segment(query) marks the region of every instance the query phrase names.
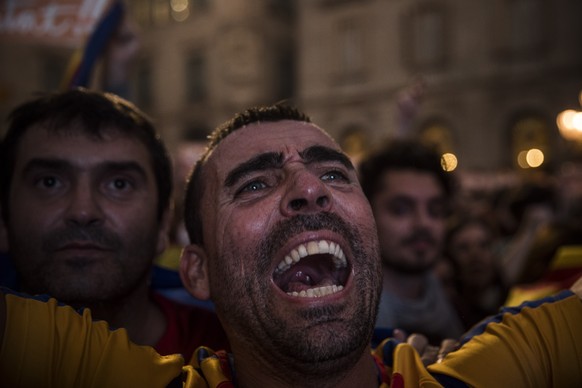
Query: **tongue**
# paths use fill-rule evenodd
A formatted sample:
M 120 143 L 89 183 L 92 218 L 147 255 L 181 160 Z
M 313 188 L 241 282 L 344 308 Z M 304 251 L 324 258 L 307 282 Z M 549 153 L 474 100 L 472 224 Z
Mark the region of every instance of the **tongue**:
M 300 270 L 295 273 L 293 278 L 288 282 L 286 292 L 300 292 L 308 289 L 320 287 L 329 286 L 336 284 L 335 278 L 328 276 L 319 277 L 316 279 L 313 277 Z
M 302 259 L 278 277 L 273 278 L 277 285 L 285 292 L 300 292 L 315 288 L 334 285 L 340 285 L 338 270 L 334 268 L 331 258 L 326 255 L 312 255 Z

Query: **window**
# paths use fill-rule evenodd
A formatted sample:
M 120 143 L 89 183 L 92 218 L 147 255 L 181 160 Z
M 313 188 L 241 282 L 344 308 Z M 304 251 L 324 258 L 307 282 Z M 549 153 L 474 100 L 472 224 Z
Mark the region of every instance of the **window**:
M 153 103 L 152 73 L 152 69 L 149 61 L 145 60 L 141 60 L 137 67 L 135 83 L 135 95 L 137 105 L 145 110 L 151 107 Z
M 517 53 L 529 53 L 534 52 L 541 47 L 543 39 L 542 0 L 509 0 L 507 4 L 507 8 L 509 24 L 507 40 L 510 50 Z
M 152 20 L 153 24 L 157 26 L 164 25 L 168 24 L 170 20 L 170 8 L 168 0 L 152 0 Z
M 406 38 L 403 41 L 405 57 L 405 61 L 412 67 L 418 69 L 432 69 L 444 66 L 446 59 L 447 50 L 446 33 L 446 15 L 444 9 L 436 4 L 428 3 L 416 7 L 412 10 L 407 18 L 404 18 L 406 24 L 403 36 Z
M 288 99 L 294 96 L 296 80 L 295 81 L 295 76 L 294 59 L 292 51 L 285 51 L 280 54 L 279 59 L 279 69 L 280 75 L 278 78 L 279 85 L 278 90 L 278 95 L 279 99 Z
M 419 135 L 420 139 L 425 143 L 434 145 L 441 153 L 451 153 L 455 151 L 455 148 L 453 132 L 451 128 L 445 120 L 437 118 L 434 118 L 426 121 L 420 128 Z
M 511 127 L 511 155 L 513 162 L 513 166 L 525 169 L 534 167 L 539 167 L 551 157 L 551 139 L 550 130 L 547 121 L 539 114 L 531 113 L 521 114 L 513 121 Z
M 140 26 L 145 27 L 149 26 L 151 24 L 150 15 L 150 6 L 149 2 L 145 1 L 129 1 L 128 4 L 128 8 L 130 13 Z
M 163 26 L 175 22 L 183 22 L 190 19 L 193 14 L 207 11 L 209 4 L 209 0 L 128 0 L 128 4 L 130 12 L 137 22 L 143 27 L 158 26 Z
M 52 54 L 47 53 L 42 59 L 43 65 L 41 69 L 42 73 L 42 89 L 51 91 L 59 89 L 63 80 L 63 76 L 67 67 L 67 57 L 56 54 L 50 53 Z
M 186 70 L 186 94 L 188 102 L 199 102 L 203 100 L 207 97 L 206 66 L 206 61 L 202 51 L 196 50 L 187 57 Z
M 550 18 L 548 15 L 551 10 L 551 3 L 544 0 L 497 0 L 496 5 L 496 14 L 494 22 L 498 27 L 492 31 L 496 40 L 496 49 L 495 53 L 498 58 L 502 60 L 529 60 L 533 58 L 541 58 L 543 53 L 549 48 L 549 26 L 547 22 Z
M 420 128 L 419 137 L 422 142 L 431 146 L 435 147 L 437 151 L 441 154 L 441 165 L 444 170 L 450 172 L 458 168 L 460 163 L 462 163 L 456 153 L 454 135 L 452 129 L 444 119 L 434 118 L 425 122 Z
M 339 53 L 340 56 L 339 61 L 341 67 L 340 70 L 342 74 L 347 75 L 356 73 L 362 70 L 364 61 L 363 56 L 364 38 L 362 28 L 353 21 L 344 21 L 338 25 L 340 50 Z
M 339 138 L 339 142 L 341 147 L 353 160 L 358 161 L 370 146 L 368 137 L 366 131 L 362 126 L 356 124 L 352 124 L 345 127 Z

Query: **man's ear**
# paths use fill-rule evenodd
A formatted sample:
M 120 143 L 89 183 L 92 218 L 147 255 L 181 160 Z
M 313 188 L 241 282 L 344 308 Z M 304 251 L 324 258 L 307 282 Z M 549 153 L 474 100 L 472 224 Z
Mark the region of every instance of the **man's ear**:
M 183 248 L 180 261 L 180 277 L 185 288 L 195 297 L 201 300 L 206 300 L 210 298 L 210 294 L 208 272 L 208 259 L 204 249 L 197 245 L 189 245 Z

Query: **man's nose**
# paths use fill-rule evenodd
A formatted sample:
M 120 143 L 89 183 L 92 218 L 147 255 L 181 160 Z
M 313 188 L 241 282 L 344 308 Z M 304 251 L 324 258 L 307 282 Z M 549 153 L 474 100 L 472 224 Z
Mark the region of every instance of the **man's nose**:
M 315 213 L 330 210 L 332 202 L 331 193 L 325 183 L 316 175 L 308 171 L 297 172 L 287 179 L 286 186 L 287 184 L 286 192 L 281 203 L 281 210 L 284 215 L 289 216 L 302 213 Z
M 87 225 L 101 222 L 103 218 L 103 213 L 99 199 L 99 195 L 98 190 L 94 190 L 89 184 L 85 183 L 75 184 L 69 195 L 69 201 L 66 216 L 66 222 L 81 225 Z
M 415 212 L 415 220 L 417 225 L 421 227 L 428 227 L 433 224 L 434 220 L 434 218 L 430 213 L 429 209 L 428 209 L 423 206 L 418 206 Z

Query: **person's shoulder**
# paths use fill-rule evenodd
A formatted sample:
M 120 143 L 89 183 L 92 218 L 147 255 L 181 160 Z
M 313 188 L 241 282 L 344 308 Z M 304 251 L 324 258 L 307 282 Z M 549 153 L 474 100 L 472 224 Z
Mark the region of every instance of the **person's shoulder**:
M 488 317 L 477 324 L 468 332 L 467 332 L 462 341 L 463 343 L 467 341 L 472 337 L 480 333 L 491 323 L 499 323 L 508 315 L 516 315 L 520 313 L 525 309 L 538 308 L 545 305 L 558 303 L 570 298 L 576 294 L 571 290 L 564 290 L 562 291 L 542 298 L 534 299 L 523 302 L 519 305 L 502 307 L 497 314 Z
M 442 362 L 428 367 L 431 372 L 451 376 L 472 386 L 523 386 L 525 382 L 535 382 L 546 381 L 548 386 L 571 386 L 570 381 L 579 381 L 582 375 L 578 356 L 582 351 L 582 333 L 579 329 L 578 322 L 582 321 L 582 305 L 579 298 L 571 291 L 564 291 L 551 297 L 525 303 L 519 306 L 504 309 L 501 313 L 479 324 L 463 338 L 461 349 L 448 354 Z
M 23 292 L 18 291 L 5 287 L 0 287 L 0 291 L 4 296 L 4 297 L 12 302 L 18 304 L 32 302 L 49 303 L 53 303 L 59 307 L 69 307 L 81 315 L 85 309 L 83 308 L 74 308 L 68 305 L 57 300 L 49 294 L 34 294 L 34 295 Z
M 18 291 L 15 290 L 7 287 L 0 287 L 0 292 L 1 292 L 6 296 L 14 296 L 20 298 L 45 302 L 49 301 L 52 297 L 50 295 L 46 294 L 41 294 L 33 295 Z

